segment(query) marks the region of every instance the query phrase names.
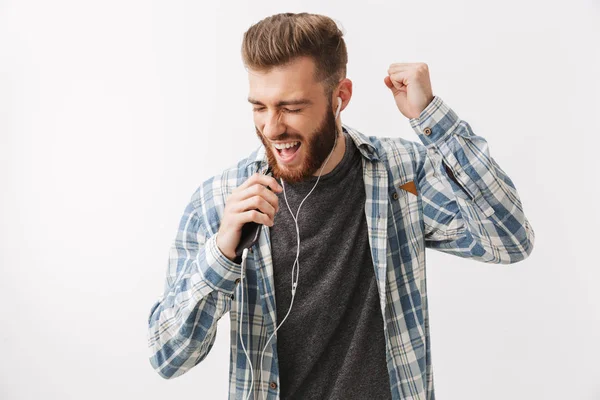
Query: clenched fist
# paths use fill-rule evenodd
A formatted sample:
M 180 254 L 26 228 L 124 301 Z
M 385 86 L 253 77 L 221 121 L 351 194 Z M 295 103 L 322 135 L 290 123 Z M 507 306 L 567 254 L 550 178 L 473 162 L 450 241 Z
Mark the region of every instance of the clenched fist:
M 392 63 L 388 70 L 388 76 L 385 76 L 384 81 L 387 87 L 391 90 L 398 108 L 404 116 L 410 119 L 419 117 L 421 112 L 429 105 L 434 98 L 432 91 L 428 65 L 424 63 Z

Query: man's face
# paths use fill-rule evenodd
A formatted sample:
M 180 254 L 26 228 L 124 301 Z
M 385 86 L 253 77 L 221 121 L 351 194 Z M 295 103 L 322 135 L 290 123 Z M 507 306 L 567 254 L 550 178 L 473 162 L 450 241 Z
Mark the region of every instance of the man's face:
M 249 100 L 253 105 L 253 116 L 257 135 L 265 147 L 268 161 L 272 168 L 274 177 L 280 178 L 289 183 L 299 182 L 318 173 L 320 168 L 333 148 L 337 130 L 330 99 L 326 96 L 322 85 L 314 80 L 314 63 L 310 57 L 302 57 L 285 66 L 276 67 L 267 72 L 249 71 Z

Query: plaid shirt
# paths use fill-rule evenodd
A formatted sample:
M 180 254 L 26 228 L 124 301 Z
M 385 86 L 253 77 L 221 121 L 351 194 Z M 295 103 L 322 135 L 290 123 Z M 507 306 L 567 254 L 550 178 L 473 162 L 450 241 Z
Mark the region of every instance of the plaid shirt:
M 526 217 L 515 185 L 491 156 L 485 139 L 474 134 L 466 121 L 462 120 L 437 95 L 417 118 L 409 119 L 422 144 L 401 138 L 368 137 L 343 123 L 361 154 L 366 199 L 365 208 L 369 239 L 384 325 L 390 386 L 393 399 L 435 400 L 434 390 L 427 299 L 425 249 L 430 248 L 461 257 L 492 264 L 509 264 L 523 260 L 531 253 L 534 243 L 534 232 Z M 244 309 L 240 311 L 240 266 L 226 258 L 215 244 L 226 199 L 233 190 L 257 171 L 264 171 L 268 165 L 263 145 L 235 166 L 207 180 L 195 191 L 183 213 L 177 234 L 170 251 L 164 291 L 152 307 L 149 316 L 148 341 L 151 365 L 163 378 L 173 378 L 185 373 L 204 359 L 214 344 L 219 319 L 229 311 L 231 324 L 230 339 L 229 399 L 246 399 L 251 382 L 250 370 L 238 335 L 239 315 L 243 312 L 242 338 L 254 366 L 254 392 L 268 399 L 280 399 L 276 334 L 270 341 L 264 354 L 261 382 L 259 376 L 261 352 L 276 327 L 276 311 L 269 229 L 262 229 L 258 241 L 248 254 L 244 283 Z

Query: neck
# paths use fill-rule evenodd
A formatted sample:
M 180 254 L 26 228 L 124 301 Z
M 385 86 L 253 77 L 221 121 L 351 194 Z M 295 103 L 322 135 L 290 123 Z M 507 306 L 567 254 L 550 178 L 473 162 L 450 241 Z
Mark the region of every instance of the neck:
M 341 128 L 341 122 L 338 121 L 336 124 L 336 129 L 338 133 L 336 145 L 325 166 L 321 171 L 321 167 L 312 175 L 314 176 L 325 175 L 331 172 L 341 161 L 345 153 L 345 146 L 346 148 L 345 138 L 343 132 Z

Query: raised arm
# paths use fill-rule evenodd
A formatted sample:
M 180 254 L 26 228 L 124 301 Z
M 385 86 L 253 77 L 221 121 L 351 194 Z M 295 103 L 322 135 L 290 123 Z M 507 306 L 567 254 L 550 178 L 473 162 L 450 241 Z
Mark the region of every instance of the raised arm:
M 487 142 L 483 137 L 475 135 L 467 122 L 460 119 L 437 95 L 417 118 L 410 119 L 410 123 L 423 144 L 415 143 L 417 185 L 422 197 L 425 231 L 426 246 L 447 253 L 488 263 L 510 264 L 523 260 L 532 252 L 535 236 L 533 229 L 526 218 L 518 192 L 512 181 L 491 156 Z

